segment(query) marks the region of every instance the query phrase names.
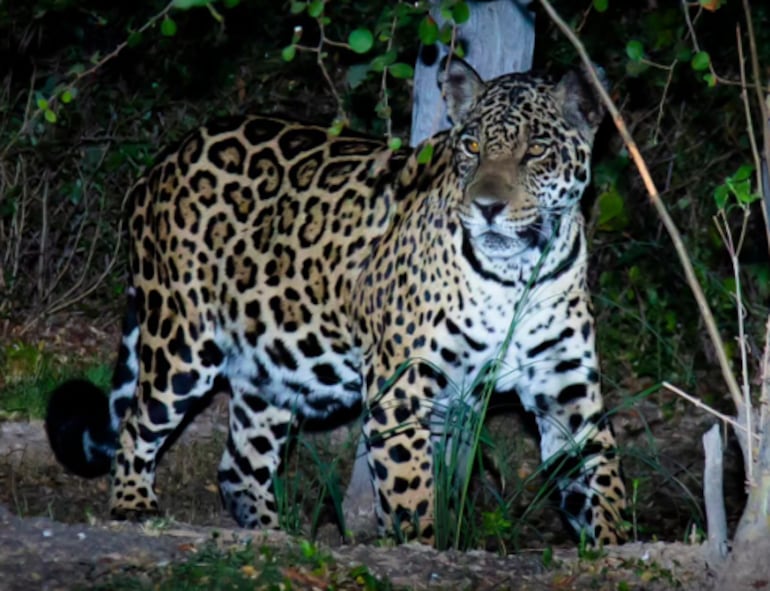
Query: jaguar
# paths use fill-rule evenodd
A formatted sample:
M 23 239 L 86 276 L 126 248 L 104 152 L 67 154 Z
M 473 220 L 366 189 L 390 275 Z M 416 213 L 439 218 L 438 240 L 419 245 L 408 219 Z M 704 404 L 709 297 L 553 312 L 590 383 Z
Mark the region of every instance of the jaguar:
M 584 71 L 575 69 L 556 81 L 529 73 L 514 73 L 485 82 L 463 59 L 443 60 L 438 79 L 452 126 L 413 149 L 392 150 L 384 141 L 268 116 L 235 117 L 214 121 L 190 133 L 174 148 L 166 151 L 127 194 L 130 278 L 120 346 L 109 399 L 90 381 L 64 382 L 51 395 L 46 424 L 53 452 L 64 466 L 85 477 L 111 473 L 110 510 L 115 518 L 140 517 L 160 511 L 153 484 L 159 455 L 211 391 L 229 392 L 229 434 L 217 473 L 222 503 L 241 527 L 278 528 L 279 520 L 274 484 L 285 443 L 300 420 L 324 421 L 357 405 L 363 408 L 363 431 L 379 532 L 433 543 L 436 534 L 434 511 L 439 438 L 449 435 L 452 407 L 481 411 L 485 392 L 517 397 L 538 423 L 542 461 L 555 470 L 560 510 L 576 533 L 599 545 L 621 542 L 625 492 L 613 431 L 604 411 L 591 303 L 587 283 L 587 248 L 580 199 L 589 180 L 592 144 L 604 110 Z

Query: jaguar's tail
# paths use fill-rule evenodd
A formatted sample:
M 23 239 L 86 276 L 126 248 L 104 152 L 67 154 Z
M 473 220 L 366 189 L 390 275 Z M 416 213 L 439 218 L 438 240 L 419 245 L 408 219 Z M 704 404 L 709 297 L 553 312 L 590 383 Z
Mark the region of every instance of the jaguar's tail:
M 136 311 L 135 291 L 131 287 L 128 291 L 128 303 L 124 320 L 122 341 L 113 377 L 112 391 L 109 398 L 94 384 L 86 380 L 73 380 L 60 385 L 52 394 L 49 401 L 45 423 L 50 445 L 58 461 L 74 474 L 89 478 L 104 475 L 110 471 L 112 461 L 118 446 L 118 430 L 122 419 L 134 399 L 138 378 L 139 330 Z
M 117 435 L 111 424 L 108 398 L 97 386 L 87 380 L 73 380 L 60 385 L 52 394 L 49 401 L 45 423 L 50 445 L 58 461 L 75 474 L 88 478 L 104 475 L 109 472 L 114 454 L 117 447 Z

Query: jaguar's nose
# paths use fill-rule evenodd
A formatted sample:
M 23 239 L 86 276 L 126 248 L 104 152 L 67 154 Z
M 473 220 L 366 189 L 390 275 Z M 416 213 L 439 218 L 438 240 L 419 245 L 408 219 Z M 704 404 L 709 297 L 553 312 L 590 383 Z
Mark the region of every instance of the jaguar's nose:
M 489 202 L 489 203 L 476 200 L 473 205 L 478 208 L 484 218 L 491 224 L 494 220 L 505 208 L 505 204 L 497 201 Z

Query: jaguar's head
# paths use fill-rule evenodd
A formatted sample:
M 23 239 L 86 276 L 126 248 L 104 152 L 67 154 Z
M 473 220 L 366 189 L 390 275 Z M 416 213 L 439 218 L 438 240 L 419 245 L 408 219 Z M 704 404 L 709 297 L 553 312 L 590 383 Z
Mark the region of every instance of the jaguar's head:
M 529 74 L 508 74 L 485 83 L 465 61 L 454 57 L 441 63 L 438 80 L 453 127 L 450 134 L 453 149 L 454 169 L 459 178 L 463 196 L 457 207 L 463 224 L 475 248 L 492 259 L 511 258 L 526 249 L 545 246 L 562 220 L 570 222 L 579 210 L 579 200 L 590 177 L 590 156 L 595 132 L 605 112 L 591 84 L 582 73 L 569 72 L 556 84 Z

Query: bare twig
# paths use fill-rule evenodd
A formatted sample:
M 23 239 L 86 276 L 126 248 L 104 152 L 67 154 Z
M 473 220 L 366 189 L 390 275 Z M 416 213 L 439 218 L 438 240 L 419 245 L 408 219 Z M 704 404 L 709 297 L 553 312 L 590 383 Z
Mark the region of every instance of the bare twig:
M 719 412 L 692 395 L 685 392 L 679 388 L 668 382 L 664 381 L 660 385 L 683 398 L 695 406 L 704 410 L 735 429 L 748 434 L 745 426 L 737 421 L 734 418 Z M 752 437 L 759 441 L 761 436 L 753 432 Z
M 45 284 L 45 277 L 47 257 L 48 227 L 48 197 L 50 184 L 47 173 L 41 182 L 42 186 L 41 197 L 41 231 L 38 254 L 37 287 L 39 295 L 43 293 Z
M 392 136 L 392 123 L 391 108 L 389 104 L 389 99 L 387 85 L 387 81 L 388 67 L 384 67 L 381 78 L 381 103 L 384 108 L 384 113 L 388 116 L 385 118 L 386 130 L 385 134 L 388 140 L 390 140 Z M 392 19 L 390 32 L 387 45 L 386 52 L 390 51 L 392 47 L 398 21 L 397 11 Z
M 324 60 L 326 56 L 324 49 L 327 46 L 345 48 L 350 48 L 347 44 L 330 39 L 326 36 L 325 27 L 322 18 L 317 18 L 317 22 L 319 29 L 319 39 L 316 47 L 304 45 L 298 43 L 294 46 L 299 50 L 314 53 L 316 57 L 316 62 L 335 100 L 338 118 L 344 118 L 344 112 L 341 98 L 337 90 L 334 82 L 325 65 Z M 301 27 L 294 30 L 297 37 L 302 34 Z
M 759 110 L 762 123 L 764 142 L 764 158 L 757 158 L 757 182 L 758 190 L 762 196 L 761 205 L 765 226 L 765 233 L 768 249 L 770 255 L 770 206 L 770 195 L 764 194 L 766 189 L 763 177 L 767 176 L 768 159 L 770 159 L 770 115 L 768 108 L 766 95 L 768 88 L 763 84 L 760 72 L 759 61 L 753 25 L 752 15 L 748 0 L 743 0 L 743 6 L 746 22 L 751 60 L 753 85 L 757 95 L 757 106 Z M 749 128 L 751 134 L 751 126 Z
M 735 295 L 738 328 L 739 334 L 738 338 L 741 360 L 741 385 L 744 405 L 746 409 L 751 409 L 750 389 L 748 369 L 747 351 L 748 347 L 745 336 L 745 319 L 746 313 L 743 302 L 741 283 L 739 257 L 745 235 L 748 219 L 748 208 L 743 206 L 743 222 L 738 243 L 734 241 L 725 210 L 721 209 L 715 219 L 717 229 L 730 256 L 731 264 L 735 286 Z M 746 412 L 746 431 L 750 433 L 754 432 L 752 424 L 752 412 Z M 748 482 L 753 483 L 753 462 L 749 462 L 745 468 Z M 753 438 L 747 438 L 747 456 L 753 459 Z
M 745 69 L 745 64 L 740 25 L 736 25 L 736 34 L 739 63 L 740 78 L 742 87 L 740 94 L 744 109 L 746 120 L 746 128 L 753 158 L 755 166 L 756 184 L 758 191 L 762 192 L 762 159 L 759 152 L 755 135 L 752 115 L 746 82 Z M 744 219 L 748 217 L 749 213 L 748 209 L 744 207 Z M 740 251 L 740 245 L 742 245 L 743 237 L 740 238 L 738 250 Z
M 667 68 L 668 72 L 666 82 L 659 102 L 658 113 L 653 135 L 653 143 L 657 144 L 661 126 L 662 119 L 664 114 L 664 107 L 666 102 L 666 98 L 672 81 L 674 72 L 676 68 L 677 60 L 673 60 Z
M 689 286 L 694 296 L 716 354 L 725 383 L 737 409 L 743 404 L 741 391 L 731 369 L 724 345 L 712 313 L 693 268 L 679 231 L 668 213 L 637 145 L 627 128 L 625 122 L 608 93 L 603 86 L 583 45 L 574 33 L 553 8 L 549 0 L 540 0 L 541 4 L 557 26 L 573 45 L 580 56 L 594 86 L 608 110 L 637 168 L 648 193 L 649 198 L 668 233 L 672 241 Z

